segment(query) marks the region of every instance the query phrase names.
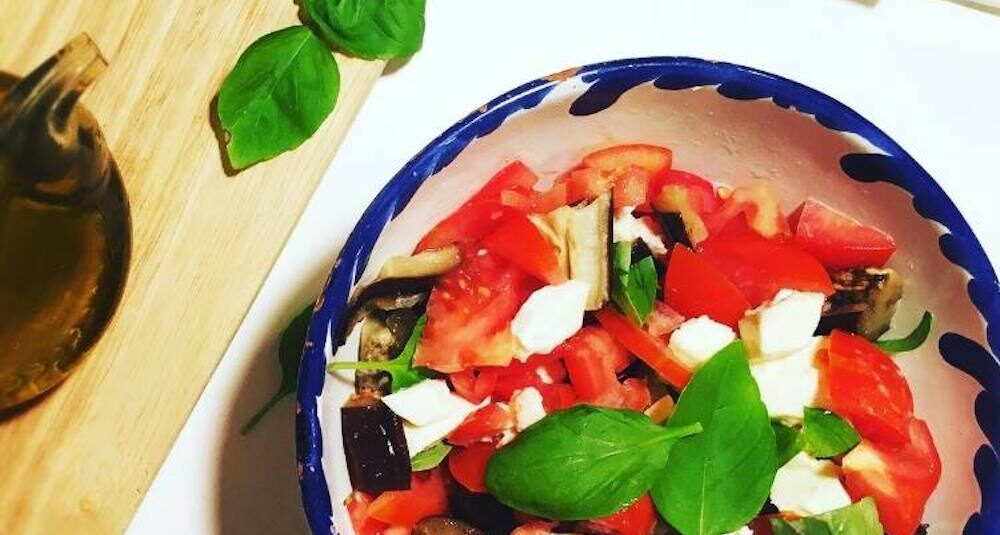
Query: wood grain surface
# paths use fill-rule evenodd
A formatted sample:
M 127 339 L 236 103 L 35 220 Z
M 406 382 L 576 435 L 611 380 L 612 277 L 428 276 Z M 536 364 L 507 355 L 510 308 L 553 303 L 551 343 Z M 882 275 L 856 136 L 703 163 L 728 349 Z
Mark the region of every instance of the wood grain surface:
M 311 140 L 297 150 L 230 178 L 225 174 L 209 119 L 210 104 L 219 84 L 245 46 L 263 34 L 296 23 L 296 8 L 291 0 L 0 0 L 0 70 L 22 75 L 80 32 L 90 33 L 111 64 L 83 100 L 102 125 L 129 192 L 134 228 L 132 266 L 122 304 L 109 330 L 80 368 L 61 386 L 28 410 L 0 422 L 0 533 L 118 533 L 124 529 L 222 355 L 356 113 L 384 64 L 338 57 L 343 82 L 337 111 Z

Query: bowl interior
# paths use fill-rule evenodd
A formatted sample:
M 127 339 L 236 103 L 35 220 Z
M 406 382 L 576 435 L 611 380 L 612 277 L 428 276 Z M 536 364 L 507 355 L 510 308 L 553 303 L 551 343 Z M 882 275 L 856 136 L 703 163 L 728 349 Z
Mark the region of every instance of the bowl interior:
M 941 210 L 955 209 L 920 168 L 886 136 L 842 105 L 789 81 L 734 66 L 687 60 L 660 59 L 610 64 L 528 84 L 512 94 L 505 95 L 459 124 L 410 162 L 365 215 L 347 247 L 336 268 L 311 330 L 302 373 L 315 392 L 300 391 L 300 402 L 307 406 L 323 386 L 314 410 L 300 416 L 300 458 L 315 481 L 303 480 L 307 510 L 315 532 L 330 515 L 314 495 L 326 492 L 335 530 L 353 534 L 342 503 L 350 491 L 340 434 L 339 407 L 353 389 L 350 375 L 322 377 L 321 360 L 357 358 L 357 333 L 334 355 L 328 336 L 330 319 L 338 316 L 352 283 L 369 281 L 389 256 L 408 253 L 429 227 L 456 208 L 506 163 L 519 158 L 546 180 L 555 177 L 593 149 L 620 143 L 646 142 L 670 147 L 674 152 L 674 167 L 696 173 L 719 183 L 736 186 L 755 179 L 769 180 L 780 193 L 786 213 L 807 197 L 814 197 L 892 234 L 900 247 L 890 264 L 906 277 L 906 293 L 890 335 L 908 332 L 925 309 L 934 313 L 936 322 L 930 343 L 898 359 L 913 389 L 917 413 L 929 422 L 943 461 L 943 478 L 925 516 L 934 533 L 960 533 L 982 504 L 973 459 L 987 441 L 973 411 L 983 386 L 949 361 L 956 359 L 990 360 L 982 366 L 995 366 L 995 359 L 978 345 L 986 345 L 986 322 L 969 295 L 970 274 L 946 256 L 949 229 L 917 209 L 921 202 L 945 203 Z M 957 333 L 957 348 L 944 358 L 938 342 L 945 333 Z M 983 255 L 987 280 L 997 281 Z M 973 255 L 982 253 L 970 232 Z M 859 121 L 856 128 L 847 128 L 846 119 Z M 322 441 L 314 445 L 303 432 Z M 371 247 L 366 270 L 363 257 Z

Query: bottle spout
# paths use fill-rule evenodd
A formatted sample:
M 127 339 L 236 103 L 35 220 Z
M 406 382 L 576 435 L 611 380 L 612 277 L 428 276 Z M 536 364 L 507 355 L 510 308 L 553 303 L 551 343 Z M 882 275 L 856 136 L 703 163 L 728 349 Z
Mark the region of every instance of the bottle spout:
M 17 168 L 18 185 L 23 193 L 40 201 L 61 204 L 77 204 L 85 202 L 106 185 L 111 159 L 99 129 L 90 117 L 76 106 L 81 95 L 106 68 L 107 64 L 96 44 L 85 34 L 81 34 L 16 84 L 0 103 L 0 158 Z

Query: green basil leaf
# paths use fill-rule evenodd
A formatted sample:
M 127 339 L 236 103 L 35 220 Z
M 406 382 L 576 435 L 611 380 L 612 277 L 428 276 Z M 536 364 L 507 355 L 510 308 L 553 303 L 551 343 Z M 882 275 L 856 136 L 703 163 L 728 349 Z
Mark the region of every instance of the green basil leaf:
M 245 435 L 251 431 L 272 408 L 284 397 L 296 391 L 298 382 L 298 371 L 301 358 L 313 312 L 312 304 L 306 307 L 292 320 L 283 333 L 280 340 L 277 354 L 282 375 L 279 387 L 273 395 L 244 425 L 241 429 L 241 434 Z
M 736 530 L 756 516 L 768 497 L 777 469 L 777 451 L 776 438 L 756 383 L 751 374 L 742 342 L 734 342 L 718 353 L 697 371 L 679 398 L 675 411 L 668 423 L 668 428 L 683 427 L 698 423 L 702 425 L 703 433 L 678 442 L 672 449 L 664 471 L 652 489 L 652 497 L 657 508 L 667 521 L 685 535 L 715 535 Z
M 326 368 L 328 372 L 347 369 L 363 370 L 368 371 L 372 370 L 387 371 L 391 376 L 391 386 L 393 392 L 409 387 L 431 376 L 427 371 L 413 367 L 412 363 L 416 349 L 426 325 L 427 319 L 423 314 L 416 322 L 404 347 L 396 358 L 386 361 L 341 361 L 329 363 Z
M 635 265 L 631 263 L 632 242 L 622 241 L 614 243 L 613 260 L 613 269 L 614 273 L 612 297 L 619 308 L 635 323 L 641 326 L 653 309 L 658 287 L 658 279 L 654 260 L 650 257 L 645 257 Z
M 879 519 L 875 501 L 871 498 L 865 498 L 849 506 L 822 514 L 790 521 L 777 517 L 770 520 L 774 535 L 883 535 L 883 528 Z
M 308 24 L 334 48 L 352 55 L 367 59 L 388 59 L 413 55 L 421 48 L 425 24 L 425 0 L 298 0 Z
M 499 501 L 515 509 L 537 516 L 559 520 L 579 520 L 607 516 L 629 505 L 649 490 L 655 479 L 662 476 L 671 446 L 680 438 L 699 432 L 700 426 L 696 424 L 667 428 L 653 424 L 648 417 L 639 412 L 580 405 L 547 416 L 521 433 L 511 444 L 498 451 L 487 465 L 486 486 Z
M 877 341 L 876 344 L 884 351 L 888 353 L 900 353 L 914 350 L 921 346 L 929 336 L 933 323 L 933 319 L 932 315 L 929 311 L 925 311 L 920 321 L 914 330 L 908 335 L 902 339 L 898 339 Z
M 857 445 L 860 441 L 860 437 L 851 424 L 832 412 L 817 408 L 805 407 L 802 433 L 803 449 L 812 456 L 819 459 L 829 458 L 846 453 Z
M 794 427 L 787 426 L 779 422 L 772 421 L 771 425 L 776 437 L 777 449 L 777 465 L 779 468 L 784 465 L 802 450 L 803 446 L 800 430 Z
M 432 469 L 438 466 L 447 456 L 453 450 L 451 446 L 442 441 L 438 441 L 427 448 L 420 452 L 411 459 L 411 467 L 412 471 L 424 471 Z
M 304 26 L 294 26 L 263 36 L 245 50 L 223 82 L 218 95 L 217 112 L 220 125 L 225 132 L 225 145 L 229 162 L 234 169 L 242 169 L 297 147 L 313 134 L 333 109 L 338 96 L 340 77 L 335 61 L 320 39 Z

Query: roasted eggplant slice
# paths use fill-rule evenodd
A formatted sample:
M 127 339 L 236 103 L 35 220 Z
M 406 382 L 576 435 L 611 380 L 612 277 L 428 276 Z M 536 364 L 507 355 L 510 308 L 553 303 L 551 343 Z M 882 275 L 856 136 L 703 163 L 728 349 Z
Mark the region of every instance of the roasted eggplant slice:
M 889 329 L 898 302 L 903 296 L 903 277 L 891 269 L 867 268 L 856 268 L 832 273 L 831 277 L 836 292 L 827 298 L 823 313 L 824 319 L 821 323 L 819 331 L 830 330 L 831 326 L 859 334 L 871 340 L 875 340 Z
M 487 535 L 507 535 L 516 528 L 513 510 L 501 503 L 490 494 L 470 492 L 460 485 L 455 484 L 449 493 L 449 508 L 453 516 L 481 530 Z
M 354 489 L 372 493 L 378 493 L 390 490 L 404 490 L 410 488 L 411 466 L 402 420 L 374 395 L 366 393 L 354 396 L 341 408 L 342 434 L 349 476 Z
M 461 258 L 460 252 L 456 246 L 452 245 L 438 249 L 434 249 L 423 251 L 412 256 L 399 256 L 388 259 L 379 272 L 378 279 L 388 279 L 438 277 L 450 271 L 459 265 Z
M 692 243 L 685 226 L 684 221 L 680 213 L 676 212 L 661 212 L 655 211 L 654 215 L 666 235 L 667 241 L 666 245 L 669 247 L 679 243 L 691 249 Z
M 422 520 L 416 524 L 411 535 L 484 535 L 484 532 L 462 521 L 453 518 L 443 517 L 430 517 Z
M 403 349 L 416 323 L 419 310 L 405 308 L 389 312 L 373 311 L 362 324 L 358 361 L 387 361 L 398 356 Z M 387 396 L 391 391 L 391 375 L 384 371 L 370 371 L 356 370 L 355 375 L 355 389 L 357 393 L 369 392 Z

